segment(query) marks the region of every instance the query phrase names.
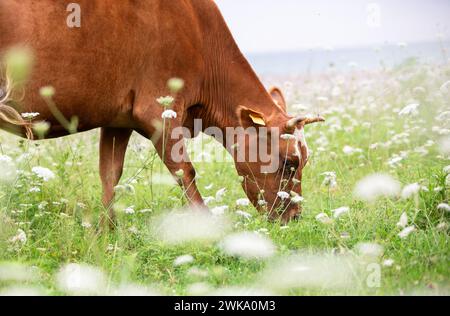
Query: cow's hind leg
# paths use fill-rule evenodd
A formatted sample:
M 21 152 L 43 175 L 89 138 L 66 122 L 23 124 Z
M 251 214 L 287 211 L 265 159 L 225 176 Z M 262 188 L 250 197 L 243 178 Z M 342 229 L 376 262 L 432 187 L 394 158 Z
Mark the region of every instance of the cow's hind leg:
M 101 128 L 100 151 L 100 174 L 103 190 L 103 195 L 102 202 L 107 212 L 101 216 L 101 227 L 107 222 L 111 228 L 115 228 L 115 214 L 113 209 L 114 195 L 114 188 L 119 183 L 123 170 L 125 156 L 129 140 L 133 130 L 129 129 L 105 128 Z

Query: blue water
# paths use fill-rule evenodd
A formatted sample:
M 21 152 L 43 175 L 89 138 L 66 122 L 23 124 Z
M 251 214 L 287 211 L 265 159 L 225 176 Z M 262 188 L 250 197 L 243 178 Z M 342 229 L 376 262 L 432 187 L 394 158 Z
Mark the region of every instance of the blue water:
M 387 45 L 381 46 L 377 49 L 373 48 L 362 48 L 331 50 L 314 50 L 294 52 L 287 52 L 260 54 L 251 54 L 247 55 L 248 60 L 259 75 L 290 75 L 323 73 L 332 67 L 339 71 L 349 71 L 353 69 L 366 70 L 374 70 L 398 65 L 410 58 L 416 58 L 421 62 L 438 62 L 436 63 L 448 62 L 450 55 L 450 42 L 441 42 L 409 44 L 406 47 L 398 45 Z

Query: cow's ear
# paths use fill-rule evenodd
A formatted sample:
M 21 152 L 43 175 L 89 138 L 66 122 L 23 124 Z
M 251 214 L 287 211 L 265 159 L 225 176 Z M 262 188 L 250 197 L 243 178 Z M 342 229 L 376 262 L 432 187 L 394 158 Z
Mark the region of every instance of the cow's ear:
M 277 87 L 272 87 L 269 91 L 270 94 L 275 103 L 285 112 L 287 112 L 287 106 L 285 98 L 283 94 L 279 88 Z
M 266 126 L 267 124 L 266 120 L 263 114 L 243 106 L 239 106 L 237 112 L 238 117 L 240 120 L 241 126 L 245 127 L 245 128 L 253 126 L 259 127 Z

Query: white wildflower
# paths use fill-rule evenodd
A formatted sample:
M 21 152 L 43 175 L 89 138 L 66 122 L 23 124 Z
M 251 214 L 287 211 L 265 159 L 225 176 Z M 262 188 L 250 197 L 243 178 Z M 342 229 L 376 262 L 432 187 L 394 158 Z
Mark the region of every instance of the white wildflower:
M 16 166 L 11 157 L 4 155 L 0 155 L 0 172 L 1 176 L 0 179 L 0 183 L 9 183 L 14 181 L 17 175 L 17 171 Z
M 219 190 L 216 193 L 215 198 L 217 202 L 221 202 L 226 193 L 226 188 L 223 188 Z
M 86 229 L 88 229 L 92 227 L 92 224 L 89 222 L 85 221 L 84 220 L 81 224 L 82 227 Z
M 161 118 L 162 117 L 164 119 L 173 119 L 177 118 L 177 113 L 175 111 L 171 110 L 165 110 L 162 114 Z
M 446 155 L 450 155 L 450 137 L 445 137 L 439 141 L 439 149 L 442 154 Z
M 325 177 L 323 181 L 322 185 L 327 186 L 328 186 L 331 188 L 335 188 L 337 185 L 337 177 L 335 172 L 326 172 L 322 174 Z
M 444 231 L 448 229 L 448 223 L 444 222 L 441 222 L 435 227 L 439 230 Z
M 226 210 L 230 209 L 229 208 L 228 206 L 219 206 L 212 208 L 211 211 L 212 214 L 217 216 L 224 215 Z
M 37 193 L 41 192 L 41 189 L 38 187 L 34 187 L 30 188 L 29 192 L 32 193 Z
M 450 174 L 450 165 L 448 166 L 447 166 L 443 168 L 443 172 L 447 175 Z
M 356 263 L 350 257 L 316 254 L 318 255 L 297 255 L 277 260 L 268 266 L 262 274 L 262 278 L 261 282 L 265 288 L 272 289 L 277 291 L 288 291 L 292 289 L 331 289 L 350 288 L 356 284 L 358 278 L 355 274 Z
M 370 257 L 377 258 L 382 256 L 384 250 L 382 246 L 376 243 L 360 243 L 358 244 L 357 244 L 356 248 L 359 254 L 366 257 Z
M 450 91 L 450 81 L 445 82 L 440 88 L 440 91 L 444 94 L 449 93 Z
M 173 264 L 175 267 L 179 267 L 180 266 L 189 264 L 194 262 L 194 257 L 191 255 L 182 255 L 184 256 L 180 256 L 175 259 Z
M 64 266 L 56 275 L 58 288 L 65 293 L 76 295 L 97 295 L 102 293 L 106 287 L 107 279 L 101 270 L 95 267 L 83 264 L 76 264 L 72 263 Z
M 258 200 L 258 205 L 261 206 L 266 206 L 268 204 L 267 201 L 263 200 Z
M 21 243 L 23 246 L 27 241 L 27 236 L 25 232 L 21 229 L 18 229 L 16 235 L 9 240 L 13 243 Z
M 315 217 L 317 221 L 318 221 L 324 224 L 328 224 L 332 223 L 332 219 L 330 218 L 329 217 L 326 213 L 321 213 L 319 214 Z
M 221 248 L 226 254 L 247 259 L 262 259 L 270 257 L 275 253 L 275 247 L 271 240 L 266 237 L 254 233 L 248 232 L 241 233 L 237 233 L 230 235 L 225 238 L 221 244 Z
M 393 259 L 387 259 L 383 261 L 383 266 L 386 267 L 392 267 L 395 262 Z
M 251 219 L 252 217 L 252 215 L 246 212 L 239 210 L 235 212 L 237 213 L 236 214 L 246 219 Z
M 350 146 L 346 145 L 343 149 L 343 153 L 347 155 L 352 155 L 356 153 L 360 153 L 363 151 L 360 149 L 354 148 Z
M 338 218 L 347 213 L 350 211 L 350 208 L 346 206 L 344 206 L 331 211 L 333 215 L 333 217 L 337 219 Z
M 37 112 L 28 112 L 30 113 L 26 112 L 28 113 L 21 113 L 22 118 L 29 120 L 31 120 L 39 116 L 41 114 Z
M 162 216 L 154 222 L 154 230 L 158 238 L 168 244 L 179 244 L 197 241 L 214 241 L 221 237 L 230 225 L 229 221 L 223 216 L 214 216 L 211 214 L 203 213 L 193 210 L 188 210 L 184 212 L 173 212 Z
M 450 205 L 446 203 L 440 203 L 437 207 L 437 208 L 439 211 L 450 212 Z
M 418 183 L 414 183 L 406 186 L 402 191 L 401 195 L 403 199 L 408 199 L 418 194 L 421 188 L 421 187 Z
M 130 215 L 135 214 L 134 206 L 130 206 L 124 209 L 124 213 Z
M 286 192 L 282 191 L 281 191 L 277 193 L 278 198 L 279 198 L 284 201 L 285 200 L 287 200 L 290 196 L 290 194 Z
M 38 277 L 35 270 L 27 266 L 17 263 L 11 263 L 5 262 L 0 264 L 0 282 L 13 281 L 23 282 L 36 280 Z
M 44 181 L 49 181 L 55 178 L 55 174 L 50 170 L 46 168 L 38 166 L 39 167 L 33 167 L 32 170 L 33 173 L 37 175 L 36 176 L 40 178 Z
M 381 197 L 394 197 L 399 194 L 401 187 L 399 182 L 388 175 L 380 174 L 374 174 L 367 177 L 358 182 L 356 186 L 354 191 L 354 195 L 358 198 L 365 201 L 372 202 Z
M 139 234 L 139 231 L 137 227 L 136 226 L 132 226 L 128 228 L 128 232 L 130 232 L 130 233 L 135 235 Z
M 299 204 L 304 201 L 304 198 L 301 196 L 297 194 L 298 195 L 294 195 L 291 199 L 291 202 L 295 204 Z
M 408 224 L 408 216 L 406 212 L 403 212 L 398 223 L 397 222 L 397 227 L 401 228 L 405 228 Z
M 236 205 L 241 207 L 245 207 L 250 205 L 250 203 L 249 199 L 245 198 L 241 199 L 239 199 L 236 201 Z
M 418 109 L 420 105 L 421 104 L 414 103 L 412 104 L 410 104 L 403 108 L 398 114 L 401 116 L 406 116 L 410 115 L 411 116 L 415 116 L 419 114 Z
M 402 239 L 403 239 L 407 238 L 410 234 L 416 230 L 416 227 L 414 226 L 410 226 L 405 228 L 397 235 Z
M 215 198 L 211 196 L 207 196 L 209 197 L 205 197 L 203 198 L 205 205 L 209 205 L 211 202 L 215 201 Z

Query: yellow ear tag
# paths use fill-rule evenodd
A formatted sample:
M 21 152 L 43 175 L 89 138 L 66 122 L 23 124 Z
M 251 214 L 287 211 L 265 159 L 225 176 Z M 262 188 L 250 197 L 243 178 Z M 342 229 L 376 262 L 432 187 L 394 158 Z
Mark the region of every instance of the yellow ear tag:
M 266 126 L 266 124 L 264 120 L 260 115 L 251 113 L 249 115 L 253 122 L 254 123 L 261 126 Z

